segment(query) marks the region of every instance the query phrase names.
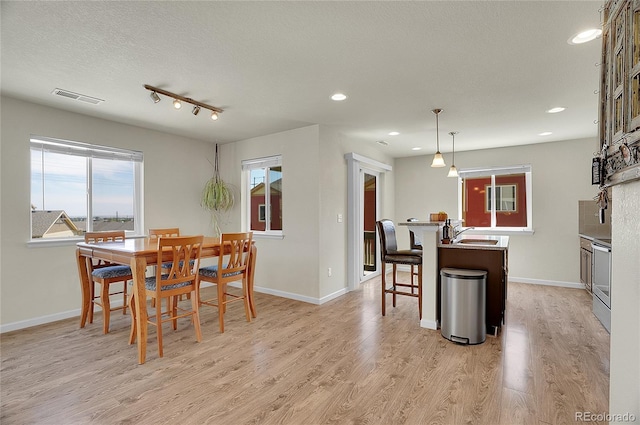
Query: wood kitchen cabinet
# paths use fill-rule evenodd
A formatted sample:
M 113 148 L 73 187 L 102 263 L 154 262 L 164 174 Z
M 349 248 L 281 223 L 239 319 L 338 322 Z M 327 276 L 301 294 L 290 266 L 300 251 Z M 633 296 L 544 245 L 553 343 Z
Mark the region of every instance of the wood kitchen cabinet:
M 580 281 L 584 284 L 587 291 L 591 293 L 592 291 L 592 252 L 591 241 L 585 238 L 580 237 Z
M 486 319 L 487 333 L 497 334 L 504 321 L 504 316 L 506 308 L 508 260 L 508 250 L 484 249 L 460 249 L 442 247 L 438 249 L 438 270 L 445 268 L 455 268 L 487 271 L 486 304 Z M 437 298 L 437 320 L 440 321 L 440 306 L 441 286 L 440 277 L 438 277 Z
M 604 184 L 611 185 L 640 177 L 640 0 L 608 0 L 603 8 L 604 20 L 602 39 L 602 47 L 599 120 L 599 133 Z

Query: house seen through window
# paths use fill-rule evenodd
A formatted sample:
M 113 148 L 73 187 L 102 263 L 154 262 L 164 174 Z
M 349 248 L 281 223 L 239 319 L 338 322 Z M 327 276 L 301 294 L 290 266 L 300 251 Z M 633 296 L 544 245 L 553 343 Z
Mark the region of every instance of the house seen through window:
M 281 234 L 283 229 L 282 186 L 283 177 L 281 156 L 269 157 L 243 161 L 242 166 L 243 170 L 246 174 L 247 210 L 248 223 L 250 231 Z
M 532 230 L 531 185 L 531 165 L 469 170 L 461 170 L 459 174 L 462 184 L 460 203 L 464 227 L 470 227 L 509 230 Z
M 88 231 L 124 230 L 128 233 L 137 233 L 140 228 L 142 153 L 108 147 L 41 137 L 32 137 L 30 141 L 31 157 L 31 239 L 80 237 Z

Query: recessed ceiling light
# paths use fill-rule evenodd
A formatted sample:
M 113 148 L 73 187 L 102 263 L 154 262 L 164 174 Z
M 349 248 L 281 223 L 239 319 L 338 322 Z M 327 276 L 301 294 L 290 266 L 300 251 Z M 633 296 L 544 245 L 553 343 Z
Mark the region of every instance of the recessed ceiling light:
M 413 151 L 417 151 L 423 149 L 420 147 L 413 147 L 412 149 Z
M 564 111 L 567 108 L 561 107 L 555 107 L 545 111 L 548 113 L 554 114 L 557 113 Z
M 346 99 L 347 99 L 347 96 L 345 94 L 341 93 L 336 93 L 331 96 L 331 98 L 332 100 L 337 101 L 342 101 Z
M 594 40 L 602 34 L 602 29 L 590 29 L 581 32 L 571 37 L 568 41 L 569 44 L 573 45 L 585 43 Z
M 540 136 L 548 136 L 552 134 L 552 132 L 546 131 L 548 132 L 544 132 L 537 134 Z
M 387 134 L 390 136 L 396 136 L 400 134 L 400 133 L 396 131 L 392 131 Z
M 387 142 L 384 140 L 380 140 L 375 143 L 377 143 L 384 146 L 388 146 L 388 142 Z

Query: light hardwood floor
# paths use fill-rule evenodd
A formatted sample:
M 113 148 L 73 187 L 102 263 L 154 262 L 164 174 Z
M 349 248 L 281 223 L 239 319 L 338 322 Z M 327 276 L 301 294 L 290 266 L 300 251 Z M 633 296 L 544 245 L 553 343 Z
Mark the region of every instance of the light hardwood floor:
M 163 358 L 158 358 L 155 331 L 151 329 L 146 364 L 138 366 L 135 346 L 127 346 L 129 317 L 112 313 L 111 332 L 103 336 L 100 321 L 79 330 L 77 318 L 1 335 L 1 424 L 301 424 L 575 424 L 575 412 L 608 412 L 609 336 L 591 313 L 591 297 L 583 290 L 510 283 L 506 324 L 500 335 L 476 346 L 459 346 L 443 338 L 438 331 L 420 328 L 415 298 L 399 297 L 397 309 L 388 304 L 386 317 L 380 316 L 380 279 L 374 279 L 356 291 L 319 306 L 257 293 L 258 318 L 247 324 L 241 305 L 230 307 L 225 317 L 226 333 L 219 334 L 215 309 L 202 308 L 203 341 L 197 344 L 192 325 L 183 320 L 175 333 L 166 327 Z

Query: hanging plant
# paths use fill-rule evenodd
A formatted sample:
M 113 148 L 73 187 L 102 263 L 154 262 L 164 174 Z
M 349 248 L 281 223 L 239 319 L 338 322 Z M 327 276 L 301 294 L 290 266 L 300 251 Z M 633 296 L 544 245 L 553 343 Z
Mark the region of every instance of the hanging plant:
M 211 212 L 212 216 L 212 222 L 214 229 L 214 233 L 216 236 L 220 235 L 219 220 L 221 213 L 231 210 L 235 204 L 235 199 L 233 187 L 222 179 L 219 172 L 219 161 L 218 146 L 217 143 L 215 147 L 214 170 L 214 174 L 206 183 L 203 190 L 201 200 L 201 206 Z

